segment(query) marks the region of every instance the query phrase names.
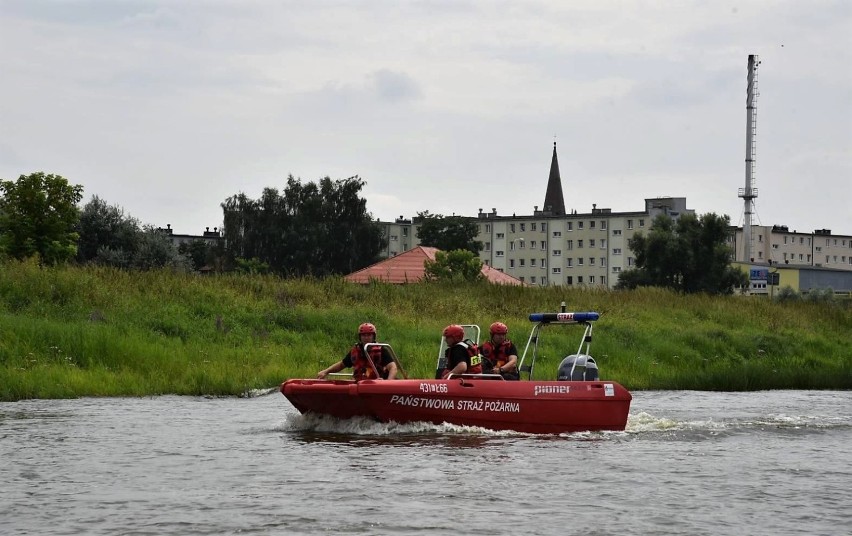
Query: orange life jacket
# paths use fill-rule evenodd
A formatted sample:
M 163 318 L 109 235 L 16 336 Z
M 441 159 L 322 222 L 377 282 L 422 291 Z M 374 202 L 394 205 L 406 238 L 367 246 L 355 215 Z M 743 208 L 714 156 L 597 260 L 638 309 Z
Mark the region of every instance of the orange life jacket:
M 376 374 L 373 367 L 368 360 L 368 358 L 360 344 L 356 344 L 349 353 L 353 363 L 353 375 L 356 380 L 369 379 L 377 379 Z M 370 347 L 369 352 L 369 360 L 371 360 L 381 375 L 384 371 L 382 362 L 383 358 L 382 346 L 375 345 Z
M 465 374 L 482 374 L 482 356 L 480 355 L 478 346 L 470 340 L 467 339 L 456 344 L 465 348 L 470 358 L 470 363 Z M 449 360 L 451 348 L 450 346 L 445 352 L 447 359 L 447 366 L 449 367 L 450 362 Z M 444 377 L 452 368 L 445 368 L 443 373 Z
M 508 361 L 509 349 L 512 345 L 512 344 L 507 338 L 498 346 L 496 348 L 490 340 L 483 343 L 481 351 L 483 358 L 489 362 L 493 368 L 503 367 Z

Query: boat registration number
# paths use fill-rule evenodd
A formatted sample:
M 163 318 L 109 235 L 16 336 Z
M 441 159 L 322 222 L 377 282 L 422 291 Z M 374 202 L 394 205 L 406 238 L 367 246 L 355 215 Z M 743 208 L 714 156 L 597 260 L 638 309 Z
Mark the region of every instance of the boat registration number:
M 422 382 L 424 383 L 420 383 L 420 391 L 426 393 L 448 393 L 448 388 L 447 384 L 440 384 L 428 383 Z

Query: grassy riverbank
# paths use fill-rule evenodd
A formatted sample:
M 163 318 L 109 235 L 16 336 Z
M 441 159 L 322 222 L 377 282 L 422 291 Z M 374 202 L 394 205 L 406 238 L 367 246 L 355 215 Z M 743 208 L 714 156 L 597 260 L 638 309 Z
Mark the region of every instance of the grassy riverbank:
M 852 312 L 849 307 L 805 303 L 775 304 L 761 298 L 682 296 L 656 289 L 619 292 L 551 288 L 543 289 L 478 285 L 456 286 L 426 285 L 352 285 L 339 280 L 286 280 L 265 276 L 225 275 L 205 277 L 163 271 L 136 273 L 93 267 L 41 268 L 29 262 L 0 264 L 0 399 L 164 394 L 237 395 L 278 384 L 287 377 L 313 377 L 318 370 L 340 359 L 353 342 L 356 326 L 367 319 L 378 325 L 380 339 L 392 344 L 411 377 L 431 377 L 443 326 L 453 322 L 487 325 L 498 318 L 510 326 L 510 336 L 522 351 L 530 331 L 529 312 L 555 312 L 563 300 L 570 310 L 595 310 L 604 314 L 596 326 L 592 350 L 604 378 L 616 380 L 631 389 L 746 390 L 780 388 L 852 389 Z M 537 378 L 551 379 L 561 357 L 578 350 L 580 328 L 548 329 L 542 344 L 544 359 L 536 365 Z

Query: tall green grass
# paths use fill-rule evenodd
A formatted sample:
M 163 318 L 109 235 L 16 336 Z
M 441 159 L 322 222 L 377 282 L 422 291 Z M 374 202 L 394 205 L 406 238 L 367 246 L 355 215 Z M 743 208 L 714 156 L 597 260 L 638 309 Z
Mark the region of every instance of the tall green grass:
M 479 284 L 354 285 L 337 278 L 283 280 L 273 276 L 224 274 L 204 277 L 167 271 L 127 272 L 101 267 L 41 267 L 28 261 L 0 264 L 0 400 L 160 394 L 240 395 L 276 385 L 288 377 L 314 377 L 317 371 L 340 359 L 355 340 L 356 325 L 369 320 L 378 326 L 380 339 L 392 344 L 410 377 L 432 377 L 442 328 L 449 323 L 479 324 L 484 330 L 496 319 L 509 324 L 511 338 L 522 352 L 532 325 L 528 313 L 557 311 L 563 300 L 569 310 L 594 310 L 603 314 L 595 326 L 592 350 L 604 378 L 618 381 L 631 389 L 749 390 L 779 388 L 852 389 L 852 315 L 848 306 L 802 303 L 779 304 L 752 297 L 681 296 L 658 288 L 623 292 L 561 288 L 525 288 Z M 545 329 L 535 378 L 553 380 L 560 359 L 578 349 L 581 329 L 551 327 Z

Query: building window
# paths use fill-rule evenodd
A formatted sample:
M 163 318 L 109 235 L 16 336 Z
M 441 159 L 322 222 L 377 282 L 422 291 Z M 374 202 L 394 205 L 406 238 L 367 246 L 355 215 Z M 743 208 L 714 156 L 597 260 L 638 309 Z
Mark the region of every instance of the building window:
M 391 235 L 390 237 L 390 241 L 396 241 L 398 240 L 398 236 L 396 235 Z
M 553 267 L 552 270 L 552 272 L 554 275 L 561 274 L 561 267 Z
M 596 225 L 596 222 L 593 220 L 588 223 L 590 223 L 589 228 L 591 229 L 595 229 Z
M 571 267 L 573 266 L 573 258 L 566 258 L 566 266 L 570 268 Z
M 515 233 L 515 225 L 516 224 L 512 223 L 510 225 L 510 231 L 511 233 Z
M 606 230 L 607 228 L 607 221 L 605 220 L 601 220 L 600 225 L 601 230 Z
M 579 221 L 578 224 L 578 230 L 580 230 L 584 229 L 584 223 L 583 221 Z
M 498 257 L 503 257 L 504 255 L 504 251 L 499 250 L 495 252 L 495 256 Z
M 628 230 L 632 230 L 633 228 L 633 221 L 632 219 L 628 219 L 627 222 L 627 228 Z
M 583 276 L 578 276 L 577 279 L 578 284 L 583 284 Z
M 602 249 L 606 249 L 606 239 L 601 239 L 600 242 L 600 248 Z
M 545 276 L 541 277 L 541 285 L 547 285 L 547 278 L 548 277 Z
M 621 236 L 622 232 L 620 229 L 617 229 L 612 231 L 613 236 Z
M 515 266 L 515 261 L 514 259 L 510 259 L 509 262 L 509 268 L 514 268 Z
M 559 231 L 554 231 L 553 233 L 553 237 L 556 238 L 562 237 L 561 236 L 561 232 Z
M 613 266 L 612 268 L 612 272 L 615 273 L 620 273 L 621 271 L 621 267 L 619 266 Z
M 537 223 L 533 222 L 531 224 L 531 231 L 536 231 L 537 229 Z
M 534 258 L 532 258 L 530 264 L 531 267 L 535 267 L 536 265 L 536 259 Z
M 489 242 L 485 242 L 484 245 L 484 250 L 486 251 L 490 251 L 491 243 Z
M 566 243 L 566 249 L 571 250 L 573 250 L 573 240 L 567 240 Z
M 584 247 L 583 242 L 583 240 L 578 240 L 578 248 L 581 249 Z
M 552 253 L 553 256 L 561 256 L 561 250 L 553 250 Z
M 490 224 L 486 224 L 485 227 L 485 231 L 486 233 L 490 233 L 491 232 L 491 228 Z
M 601 285 L 606 285 L 606 276 L 600 276 L 600 281 Z
M 639 219 L 639 227 L 642 228 L 645 226 L 645 220 L 643 219 Z
M 573 222 L 569 222 L 571 221 L 567 222 L 567 230 L 569 231 L 573 231 Z
M 628 257 L 627 260 L 628 262 L 628 266 L 633 266 L 634 264 L 634 258 L 632 257 Z
M 595 277 L 596 276 L 592 275 L 589 278 L 589 282 L 590 284 L 594 284 L 595 282 Z
M 590 248 L 594 248 L 596 244 L 596 240 L 594 239 L 590 239 L 589 242 L 589 246 Z
M 525 265 L 525 259 L 519 259 L 519 265 L 520 267 L 524 267 Z
M 583 266 L 584 264 L 584 258 L 580 257 L 579 259 L 578 257 L 578 266 Z
M 545 258 L 542 258 L 540 264 L 543 269 L 547 267 L 547 263 Z
M 404 237 L 408 237 L 408 230 L 410 230 L 406 227 L 402 229 L 402 236 Z
M 536 282 L 536 276 L 531 276 L 530 278 L 530 282 L 533 284 L 537 283 Z
M 613 255 L 621 255 L 622 251 L 621 248 L 613 248 Z
M 541 229 L 542 232 L 546 232 L 547 230 L 547 224 L 546 222 L 542 222 Z
M 503 239 L 504 237 L 504 233 L 496 233 L 496 238 L 499 239 Z
M 568 285 L 572 285 L 573 283 L 573 276 L 566 276 L 566 284 Z
M 520 231 L 523 232 L 526 230 L 526 226 L 525 223 L 520 223 Z
M 589 260 L 589 264 L 590 266 L 594 266 L 595 264 L 595 259 L 594 257 L 590 257 Z
M 606 262 L 606 257 L 600 257 L 600 266 L 602 267 L 606 267 L 607 263 Z

